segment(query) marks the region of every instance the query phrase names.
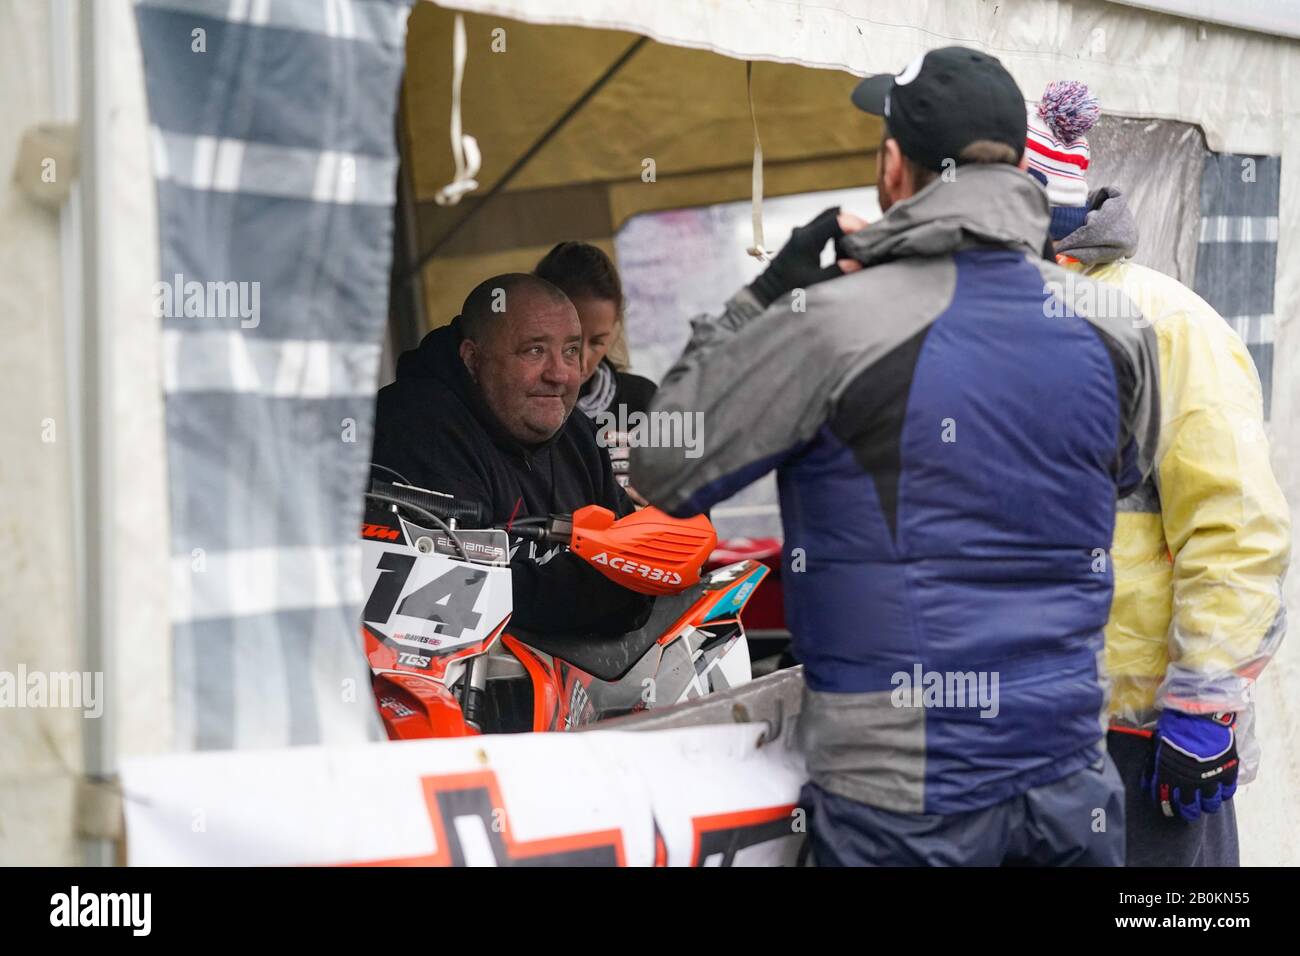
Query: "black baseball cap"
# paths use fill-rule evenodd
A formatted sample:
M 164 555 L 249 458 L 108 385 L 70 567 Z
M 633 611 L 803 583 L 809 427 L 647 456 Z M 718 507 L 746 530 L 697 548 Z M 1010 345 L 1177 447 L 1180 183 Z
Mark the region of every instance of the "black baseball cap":
M 940 172 L 947 157 L 960 166 L 959 152 L 975 140 L 990 140 L 1010 145 L 1019 157 L 1023 154 L 1027 129 L 1025 100 L 1016 82 L 997 59 L 972 48 L 954 46 L 928 51 L 896 75 L 882 74 L 864 78 L 852 92 L 852 103 L 867 113 L 882 116 L 904 155 L 924 168 Z

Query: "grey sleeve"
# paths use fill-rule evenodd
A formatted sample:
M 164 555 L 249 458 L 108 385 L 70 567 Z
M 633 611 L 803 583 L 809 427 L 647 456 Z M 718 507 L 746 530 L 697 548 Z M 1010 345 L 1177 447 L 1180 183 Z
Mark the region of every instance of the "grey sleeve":
M 765 474 L 811 438 L 825 419 L 835 378 L 823 328 L 812 304 L 822 285 L 781 297 L 765 310 L 746 288 L 731 298 L 720 315 L 692 319 L 692 335 L 681 357 L 665 377 L 650 408 L 649 435 L 655 441 L 634 443 L 631 454 L 637 490 L 654 504 L 674 514 L 698 514 Z

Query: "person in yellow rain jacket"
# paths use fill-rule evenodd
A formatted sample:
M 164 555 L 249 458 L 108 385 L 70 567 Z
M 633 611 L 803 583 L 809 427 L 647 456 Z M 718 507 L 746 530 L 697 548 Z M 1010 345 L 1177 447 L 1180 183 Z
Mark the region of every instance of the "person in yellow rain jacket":
M 1113 546 L 1114 600 L 1105 635 L 1105 664 L 1111 684 L 1109 750 L 1126 784 L 1127 865 L 1238 865 L 1238 842 L 1232 794 L 1254 777 L 1260 755 L 1253 736 L 1252 684 L 1278 648 L 1286 627 L 1281 587 L 1290 551 L 1289 511 L 1271 469 L 1258 373 L 1242 340 L 1208 303 L 1174 279 L 1130 261 L 1138 242 L 1137 224 L 1118 188 L 1087 189 L 1088 131 L 1100 110 L 1082 83 L 1050 83 L 1038 106 L 1029 106 L 1028 170 L 1046 185 L 1053 208 L 1051 235 L 1058 263 L 1121 290 L 1153 327 L 1157 341 L 1163 421 L 1151 480 L 1120 503 Z

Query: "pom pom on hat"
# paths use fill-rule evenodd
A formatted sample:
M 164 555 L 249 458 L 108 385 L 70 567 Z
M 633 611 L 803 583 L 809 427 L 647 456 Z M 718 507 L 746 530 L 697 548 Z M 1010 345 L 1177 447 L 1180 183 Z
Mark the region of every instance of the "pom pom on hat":
M 1048 84 L 1037 107 L 1030 105 L 1027 109 L 1027 132 L 1025 153 L 1029 170 L 1044 182 L 1052 207 L 1086 207 L 1088 192 L 1086 177 L 1090 162 L 1090 148 L 1085 135 L 1095 124 L 1100 115 L 1099 104 L 1086 85 L 1077 81 L 1056 81 Z
M 1086 84 L 1078 81 L 1067 80 L 1050 82 L 1043 92 L 1037 111 L 1057 139 L 1066 144 L 1072 143 L 1087 133 L 1097 121 L 1101 111 L 1096 97 L 1091 94 Z

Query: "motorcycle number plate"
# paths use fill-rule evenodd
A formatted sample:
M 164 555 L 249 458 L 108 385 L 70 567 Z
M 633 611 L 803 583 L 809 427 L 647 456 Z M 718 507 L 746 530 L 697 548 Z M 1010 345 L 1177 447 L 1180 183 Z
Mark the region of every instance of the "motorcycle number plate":
M 409 649 L 404 664 L 418 668 L 428 666 L 420 661 L 487 638 L 512 611 L 511 573 L 509 567 L 467 561 L 434 551 L 425 552 L 410 546 L 364 540 L 363 545 L 363 582 L 368 596 L 363 613 L 363 621 L 395 643 Z

